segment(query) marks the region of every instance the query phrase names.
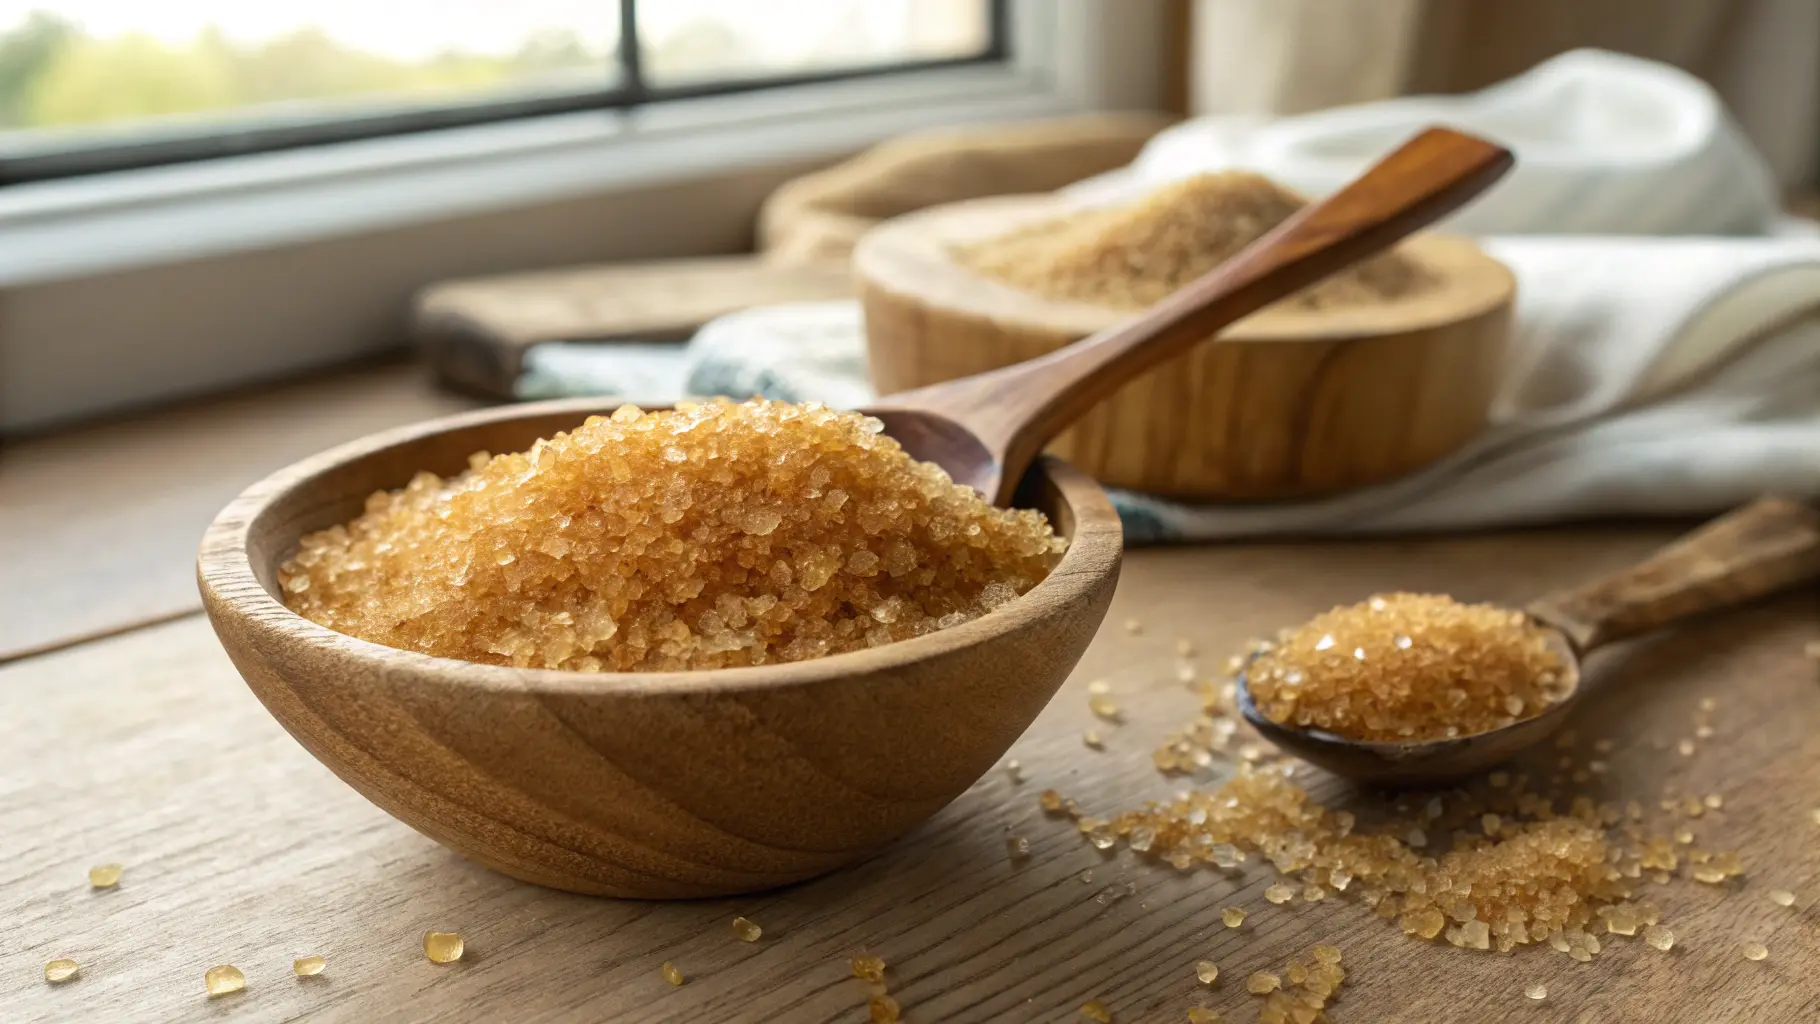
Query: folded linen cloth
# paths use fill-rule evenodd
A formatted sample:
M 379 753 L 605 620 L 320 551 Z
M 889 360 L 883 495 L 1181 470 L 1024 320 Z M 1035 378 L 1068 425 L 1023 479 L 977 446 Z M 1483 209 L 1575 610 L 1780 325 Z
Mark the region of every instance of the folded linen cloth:
M 1122 200 L 1193 173 L 1232 167 L 1253 169 L 1312 197 L 1331 193 L 1359 175 L 1371 163 L 1427 125 L 1450 124 L 1495 139 L 1519 153 L 1519 163 L 1499 184 L 1441 224 L 1440 229 L 1465 234 L 1761 234 L 1778 222 L 1780 211 L 1774 177 L 1708 85 L 1675 67 L 1605 51 L 1579 50 L 1557 56 L 1508 81 L 1468 95 L 1406 97 L 1271 120 L 1252 116 L 1205 117 L 1181 122 L 1152 138 L 1131 165 L 1075 184 L 1067 190 L 1083 201 Z
M 1616 515 L 1690 515 L 1716 512 L 1767 491 L 1820 499 L 1820 234 L 1812 223 L 1779 221 L 1760 162 L 1706 93 L 1700 118 L 1688 112 L 1706 88 L 1671 69 L 1605 54 L 1581 52 L 1479 94 L 1485 104 L 1450 100 L 1454 124 L 1512 141 L 1524 168 L 1538 147 L 1558 173 L 1533 189 L 1520 178 L 1485 222 L 1509 233 L 1481 241 L 1518 276 L 1512 356 L 1486 434 L 1449 458 L 1398 481 L 1328 499 L 1293 503 L 1191 505 L 1133 493 L 1115 493 L 1130 541 L 1143 543 L 1299 534 L 1359 534 L 1502 527 Z M 574 393 L 762 395 L 852 408 L 873 397 L 865 379 L 863 327 L 857 303 L 846 301 L 753 309 L 710 323 L 653 378 L 609 347 L 541 346 L 530 353 L 521 392 L 527 397 Z M 1378 153 L 1345 149 L 1362 137 L 1387 150 L 1409 132 L 1389 130 L 1385 106 L 1423 123 L 1434 115 L 1415 101 L 1401 100 L 1267 123 L 1229 117 L 1188 123 L 1127 169 L 1077 187 L 1087 202 L 1139 193 L 1173 177 L 1262 153 L 1348 153 L 1358 167 L 1270 165 L 1262 169 L 1313 193 L 1320 173 L 1342 182 Z M 1610 121 L 1627 109 L 1660 131 L 1659 146 L 1628 138 L 1617 151 L 1654 156 L 1617 175 L 1575 118 Z M 1251 144 L 1298 121 L 1294 146 Z M 1626 97 L 1619 111 L 1592 112 L 1613 93 Z M 1307 121 L 1338 140 L 1326 147 Z M 1639 180 L 1664 201 L 1652 206 Z M 1559 123 L 1551 143 L 1548 117 Z

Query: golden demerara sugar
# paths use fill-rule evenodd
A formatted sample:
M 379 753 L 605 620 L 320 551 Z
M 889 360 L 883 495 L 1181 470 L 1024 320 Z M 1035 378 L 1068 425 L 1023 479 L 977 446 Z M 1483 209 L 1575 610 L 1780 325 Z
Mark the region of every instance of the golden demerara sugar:
M 593 672 L 708 669 L 798 661 L 901 641 L 969 621 L 1017 598 L 1042 581 L 1066 547 L 1039 512 L 995 508 L 937 467 L 911 459 L 874 418 L 817 407 L 755 400 L 680 405 L 674 410 L 644 413 L 629 405 L 511 455 L 474 454 L 467 471 L 446 480 L 422 471 L 401 490 L 374 493 L 354 521 L 306 536 L 280 571 L 281 592 L 293 611 L 329 628 L 391 647 L 488 664 Z

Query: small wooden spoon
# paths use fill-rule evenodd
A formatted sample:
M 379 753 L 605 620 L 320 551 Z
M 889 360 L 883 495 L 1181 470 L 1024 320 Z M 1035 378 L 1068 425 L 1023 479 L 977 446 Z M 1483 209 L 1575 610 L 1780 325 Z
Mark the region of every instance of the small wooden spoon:
M 1544 740 L 1565 722 L 1588 689 L 1582 686 L 1581 661 L 1595 649 L 1711 611 L 1735 606 L 1820 577 L 1820 510 L 1781 498 L 1764 498 L 1719 518 L 1663 549 L 1644 562 L 1579 587 L 1543 597 L 1524 609 L 1533 620 L 1547 628 L 1569 671 L 1564 698 L 1540 714 L 1488 732 L 1449 739 L 1407 742 L 1356 741 L 1322 731 L 1290 728 L 1267 718 L 1253 702 L 1244 676 L 1240 677 L 1237 697 L 1241 713 L 1267 740 L 1305 760 L 1361 783 L 1381 785 L 1430 785 L 1448 782 L 1489 768 Z
M 878 417 L 911 455 L 943 466 L 957 482 L 972 485 L 996 505 L 1007 506 L 1024 472 L 1047 444 L 1087 411 L 1142 373 L 1206 340 L 1213 333 L 1387 246 L 1454 210 L 1496 181 L 1515 161 L 1510 152 L 1490 142 L 1447 129 L 1431 128 L 1396 150 L 1339 193 L 1306 208 L 1226 262 L 1133 319 L 1041 357 L 995 371 L 884 397 L 863 411 Z

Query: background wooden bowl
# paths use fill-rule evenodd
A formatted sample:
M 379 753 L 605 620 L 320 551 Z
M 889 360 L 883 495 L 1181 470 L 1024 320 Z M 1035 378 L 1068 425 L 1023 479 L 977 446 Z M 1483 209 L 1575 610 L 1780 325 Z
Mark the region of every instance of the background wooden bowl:
M 1186 499 L 1290 499 L 1334 493 L 1400 477 L 1456 450 L 1482 431 L 1504 359 L 1515 283 L 1509 271 L 1466 239 L 1419 234 L 1403 244 L 1406 250 L 1446 270 L 1447 286 L 1386 304 L 1319 311 L 1274 307 L 1241 321 L 1221 335 L 1221 343 L 1204 345 L 1137 380 L 1084 417 L 1048 449 L 1106 484 Z M 921 387 L 1032 359 L 1116 323 L 1129 312 L 1043 298 L 986 278 L 954 261 L 952 248 L 1061 215 L 1073 208 L 1052 194 L 990 198 L 936 207 L 887 222 L 864 236 L 854 254 L 854 271 L 864 307 L 872 380 L 881 395 Z
M 473 450 L 517 451 L 612 405 L 587 398 L 481 411 L 378 434 L 294 465 L 249 488 L 222 512 L 203 538 L 198 577 L 207 613 L 233 662 L 267 709 L 316 757 L 373 802 L 424 833 L 487 866 L 525 880 L 577 892 L 652 898 L 707 896 L 764 889 L 816 875 L 872 853 L 943 807 L 987 771 L 1034 719 L 1076 663 L 1105 614 L 1119 571 L 1121 536 L 1116 514 L 1090 477 L 1049 459 L 1028 477 L 1024 493 L 1072 542 L 1052 575 L 1022 598 L 964 625 L 882 648 L 786 665 L 688 673 L 585 674 L 480 665 L 387 648 L 328 630 L 290 612 L 277 597 L 276 568 L 302 534 L 351 519 L 372 490 L 402 486 L 416 470 L 458 473 Z

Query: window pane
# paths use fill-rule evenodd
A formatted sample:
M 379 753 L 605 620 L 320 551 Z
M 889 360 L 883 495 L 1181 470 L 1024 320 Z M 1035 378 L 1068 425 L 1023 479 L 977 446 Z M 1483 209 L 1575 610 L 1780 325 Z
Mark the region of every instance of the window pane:
M 713 79 L 809 73 L 913 61 L 972 57 L 986 52 L 990 39 L 990 3 L 986 0 L 642 0 L 637 9 L 641 55 L 646 76 L 652 86 L 694 84 Z
M 608 88 L 617 69 L 618 12 L 613 0 L 122 0 L 49 0 L 37 8 L 0 1 L 0 143 L 43 129 L 89 136 L 115 129 L 201 122 L 222 118 L 322 116 L 412 105 Z

